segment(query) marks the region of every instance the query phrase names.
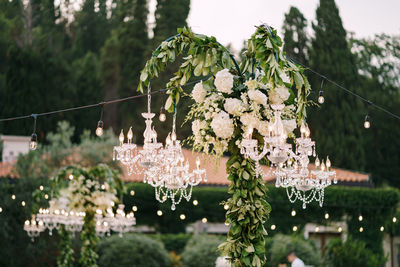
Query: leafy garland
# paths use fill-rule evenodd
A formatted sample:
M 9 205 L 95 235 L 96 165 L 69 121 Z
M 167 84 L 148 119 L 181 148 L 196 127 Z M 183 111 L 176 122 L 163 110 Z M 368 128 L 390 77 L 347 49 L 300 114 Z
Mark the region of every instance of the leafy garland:
M 240 67 L 227 49 L 217 42 L 215 38 L 197 34 L 187 28 L 179 29 L 178 34 L 165 41 L 154 51 L 153 56 L 142 70 L 138 90 L 143 92 L 143 87 L 149 85 L 151 78 L 156 77 L 163 71 L 168 63 L 175 61 L 177 55 L 184 54 L 183 61 L 178 70 L 166 85 L 169 96 L 164 107 L 171 113 L 179 101 L 184 86 L 193 75 L 206 77 L 205 81 L 195 85 L 192 96 L 196 101 L 188 115 L 187 120 L 194 119 L 192 126 L 194 135 L 190 138 L 194 149 L 219 156 L 228 151 L 231 156 L 227 163 L 228 178 L 231 182 L 228 192 L 233 196 L 225 202 L 229 207 L 225 219 L 230 225 L 227 241 L 220 245 L 220 250 L 227 255 L 233 266 L 262 266 L 266 263 L 265 250 L 265 237 L 267 233 L 264 226 L 271 210 L 270 206 L 266 200 L 266 188 L 261 175 L 256 170 L 256 163 L 244 157 L 240 152 L 241 139 L 256 127 L 253 135 L 262 147 L 267 123 L 272 122 L 272 113 L 268 103 L 285 105 L 284 112 L 289 119 L 294 119 L 294 128 L 287 132 L 293 136 L 292 132 L 296 126 L 296 120 L 298 125 L 306 118 L 307 96 L 310 90 L 310 86 L 300 67 L 287 60 L 281 49 L 282 43 L 275 30 L 262 24 L 249 40 L 245 58 Z
M 57 258 L 57 266 L 62 267 L 73 267 L 74 257 L 74 252 L 71 245 L 72 241 L 71 240 L 71 233 L 65 229 L 66 228 L 62 225 L 58 231 L 58 233 L 60 237 L 60 253 Z

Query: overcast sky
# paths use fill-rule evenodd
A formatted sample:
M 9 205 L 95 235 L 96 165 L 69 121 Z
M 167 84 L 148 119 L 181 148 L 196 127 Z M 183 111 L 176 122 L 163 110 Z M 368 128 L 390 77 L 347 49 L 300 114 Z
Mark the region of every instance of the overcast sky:
M 215 36 L 219 42 L 225 45 L 231 43 L 236 50 L 240 49 L 244 40 L 248 39 L 255 30 L 254 25 L 258 25 L 262 23 L 266 23 L 281 31 L 284 15 L 289 9 L 291 5 L 295 6 L 302 12 L 309 22 L 315 20 L 315 11 L 319 2 L 318 0 L 219 0 L 191 0 L 191 8 L 188 20 L 188 23 L 196 33 L 200 33 Z M 400 34 L 400 0 L 336 0 L 344 26 L 347 31 L 355 32 L 357 37 L 363 37 L 372 36 L 376 33 Z

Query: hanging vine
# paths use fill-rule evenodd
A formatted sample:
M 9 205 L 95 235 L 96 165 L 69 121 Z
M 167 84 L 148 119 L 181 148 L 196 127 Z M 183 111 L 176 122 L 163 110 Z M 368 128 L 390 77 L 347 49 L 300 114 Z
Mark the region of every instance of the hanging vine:
M 169 62 L 173 62 L 179 54 L 183 56 L 183 62 L 166 85 L 169 96 L 164 106 L 171 113 L 178 102 L 183 91 L 182 87 L 194 76 L 202 76 L 204 80 L 195 85 L 191 95 L 195 102 L 187 116 L 187 120 L 192 120 L 193 135 L 189 138 L 194 150 L 221 157 L 227 151 L 231 155 L 226 166 L 231 183 L 228 191 L 231 196 L 225 203 L 229 206 L 226 215 L 226 221 L 230 226 L 226 242 L 220 245 L 221 252 L 227 256 L 234 266 L 263 266 L 266 261 L 264 239 L 267 234 L 264 225 L 268 218 L 271 209 L 266 199 L 267 190 L 256 163 L 242 155 L 240 149 L 242 139 L 250 134 L 257 141 L 261 149 L 263 145 L 263 137 L 268 135 L 268 125 L 273 121 L 273 114 L 270 104 L 284 105 L 282 117 L 288 137 L 294 137 L 293 131 L 306 117 L 307 96 L 310 90 L 310 86 L 300 67 L 287 60 L 282 50 L 282 41 L 272 28 L 261 25 L 248 41 L 248 48 L 245 54 L 245 59 L 240 66 L 229 51 L 212 37 L 193 33 L 189 28 L 178 29 L 178 34 L 161 43 L 145 66 L 141 73 L 138 90 L 143 92 L 143 86 L 148 86 L 151 79 L 158 76 L 165 68 Z

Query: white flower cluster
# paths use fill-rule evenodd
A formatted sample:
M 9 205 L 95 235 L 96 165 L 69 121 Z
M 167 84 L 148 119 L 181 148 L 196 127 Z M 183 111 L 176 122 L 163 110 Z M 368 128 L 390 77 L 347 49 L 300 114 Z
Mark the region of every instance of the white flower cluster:
M 234 137 L 235 127 L 241 127 L 241 133 L 245 136 L 254 129 L 263 136 L 269 136 L 269 127 L 273 122 L 273 111 L 270 107 L 270 104 L 282 104 L 289 99 L 290 95 L 289 89 L 283 86 L 274 87 L 270 84 L 264 84 L 262 81 L 263 74 L 259 73 L 255 79 L 250 79 L 244 83 L 246 90 L 241 89 L 240 93 L 233 93 L 234 81 L 233 76 L 226 68 L 216 73 L 214 81 L 215 89 L 211 84 L 207 82 L 207 91 L 201 83 L 197 83 L 194 87 L 192 94 L 193 98 L 196 102 L 189 114 L 189 118 L 194 119 L 192 123 L 193 141 L 193 146 L 195 150 L 214 154 L 220 157 L 227 150 L 229 141 Z M 296 128 L 295 113 L 295 105 L 287 105 L 282 111 L 282 119 L 284 128 L 288 135 Z M 223 95 L 229 93 L 229 97 Z
M 231 94 L 232 92 L 234 78 L 232 74 L 230 73 L 228 69 L 224 69 L 216 73 L 214 84 L 215 84 L 217 90 L 223 93 Z

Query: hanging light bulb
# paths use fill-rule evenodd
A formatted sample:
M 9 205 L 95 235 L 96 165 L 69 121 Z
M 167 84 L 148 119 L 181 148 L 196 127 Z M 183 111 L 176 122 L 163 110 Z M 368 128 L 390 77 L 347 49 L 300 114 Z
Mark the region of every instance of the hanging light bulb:
M 365 117 L 364 125 L 364 129 L 365 127 L 366 129 L 370 128 L 370 119 L 368 113 Z
M 166 120 L 166 114 L 165 109 L 163 106 L 160 111 L 159 119 L 162 123 L 163 122 Z
M 318 102 L 321 104 L 323 104 L 325 100 L 324 97 L 324 92 L 325 91 L 321 90 L 319 92 Z
M 320 165 L 320 161 L 318 157 L 317 157 L 315 161 L 315 165 L 317 169 Z
M 30 150 L 36 150 L 37 148 L 37 137 L 36 133 L 33 133 L 31 137 L 30 145 L 29 143 Z
M 174 141 L 178 140 L 177 139 L 176 133 L 174 132 L 172 132 L 171 136 L 171 140 Z
M 98 137 L 99 135 L 99 137 L 103 135 L 103 126 L 104 124 L 102 120 L 99 120 L 98 123 L 97 128 L 95 132 Z
M 200 166 L 200 159 L 198 156 L 196 159 L 196 167 L 199 168 Z

